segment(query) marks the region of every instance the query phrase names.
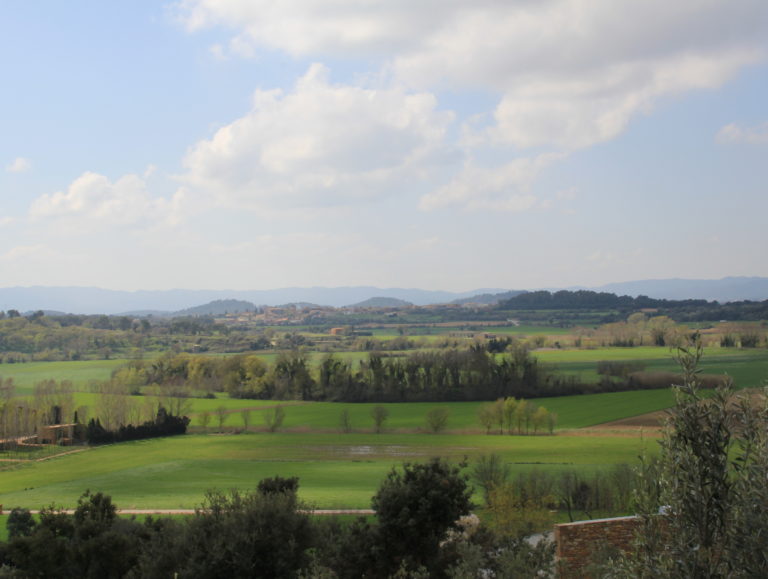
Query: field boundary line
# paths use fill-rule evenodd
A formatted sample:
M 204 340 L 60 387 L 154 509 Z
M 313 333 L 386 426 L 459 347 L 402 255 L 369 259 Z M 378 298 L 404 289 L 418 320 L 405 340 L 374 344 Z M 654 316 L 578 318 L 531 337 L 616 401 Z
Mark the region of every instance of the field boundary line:
M 123 515 L 194 515 L 197 511 L 194 509 L 118 509 L 116 514 Z M 376 513 L 371 509 L 312 509 L 314 510 L 299 511 L 308 514 L 324 516 L 333 515 L 372 515 Z M 74 514 L 76 509 L 63 509 L 61 512 L 68 514 Z M 41 510 L 29 510 L 33 514 L 39 514 Z
M 83 448 L 47 456 L 34 460 L 34 462 L 40 462 L 48 460 L 59 457 L 87 451 L 91 448 Z

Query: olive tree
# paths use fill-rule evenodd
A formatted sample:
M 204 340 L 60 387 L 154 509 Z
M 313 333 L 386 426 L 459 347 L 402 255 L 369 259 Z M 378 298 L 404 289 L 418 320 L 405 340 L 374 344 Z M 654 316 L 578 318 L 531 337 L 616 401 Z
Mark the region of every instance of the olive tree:
M 683 371 L 683 384 L 674 387 L 676 400 L 662 438 L 659 461 L 644 464 L 637 501 L 642 521 L 632 553 L 608 563 L 611 576 L 642 577 L 766 577 L 768 572 L 768 488 L 765 483 L 768 478 L 768 410 L 764 399 L 759 406 L 747 399 L 735 399 L 732 383 L 721 386 L 710 396 L 703 396 L 697 383 L 698 365 L 703 352 L 699 336 L 695 335 L 688 347 L 680 349 L 678 359 Z

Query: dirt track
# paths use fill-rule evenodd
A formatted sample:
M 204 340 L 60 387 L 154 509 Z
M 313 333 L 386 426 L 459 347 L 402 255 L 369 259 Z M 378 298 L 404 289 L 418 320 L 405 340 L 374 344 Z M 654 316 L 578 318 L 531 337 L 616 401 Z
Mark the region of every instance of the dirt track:
M 647 428 L 652 429 L 657 428 L 661 428 L 667 415 L 667 411 L 662 410 L 613 421 L 593 426 L 589 428 L 597 429 L 638 428 Z
M 193 515 L 196 511 L 193 509 L 118 509 L 118 514 L 123 515 Z M 374 511 L 370 509 L 317 509 L 308 512 L 315 515 L 373 515 Z M 67 509 L 63 511 L 69 514 L 74 514 L 74 509 Z M 31 514 L 38 514 L 40 510 L 31 510 Z

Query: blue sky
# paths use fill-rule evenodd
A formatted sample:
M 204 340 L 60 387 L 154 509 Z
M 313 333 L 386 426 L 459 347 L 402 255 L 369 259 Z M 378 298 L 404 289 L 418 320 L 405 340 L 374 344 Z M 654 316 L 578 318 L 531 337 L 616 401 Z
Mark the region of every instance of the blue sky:
M 105 2 L 99 1 L 7 0 L 0 11 L 0 75 L 0 285 L 77 285 L 124 289 L 210 288 L 263 289 L 289 286 L 369 285 L 439 289 L 567 287 L 648 278 L 716 278 L 731 275 L 768 275 L 764 229 L 768 203 L 768 4 L 762 0 L 696 1 L 624 0 L 432 0 L 387 2 L 219 0 Z

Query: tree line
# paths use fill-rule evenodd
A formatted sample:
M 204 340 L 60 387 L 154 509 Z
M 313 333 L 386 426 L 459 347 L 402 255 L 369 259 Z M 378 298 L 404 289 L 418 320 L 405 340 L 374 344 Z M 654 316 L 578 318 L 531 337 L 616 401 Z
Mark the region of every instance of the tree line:
M 44 380 L 35 385 L 32 396 L 16 396 L 13 378 L 0 378 L 0 448 L 15 449 L 24 438 L 34 436 L 42 426 L 74 421 L 75 415 L 79 410 L 84 421 L 86 411 L 84 407 L 75 408 L 74 390 L 70 381 Z
M 500 398 L 494 402 L 482 405 L 478 413 L 478 419 L 488 435 L 497 428 L 498 434 L 503 434 L 505 430 L 509 434 L 535 434 L 547 432 L 553 435 L 557 420 L 557 414 L 549 411 L 545 408 L 525 399 L 517 399 L 513 397 Z
M 270 365 L 255 353 L 221 357 L 195 355 L 168 355 L 151 361 L 135 360 L 113 371 L 111 387 L 121 388 L 124 393 L 142 393 L 148 387 L 172 396 L 211 396 L 216 392 L 227 392 L 231 397 L 249 399 L 296 399 L 312 401 L 369 402 L 427 402 L 495 400 L 501 398 L 531 398 L 643 388 L 666 387 L 670 384 L 606 380 L 596 384 L 580 382 L 576 377 L 557 373 L 552 368 L 542 364 L 521 344 L 512 344 L 504 354 L 491 354 L 483 344 L 477 344 L 465 349 L 447 349 L 396 354 L 373 352 L 357 363 L 327 352 L 317 363 L 303 350 L 282 351 Z
M 637 310 L 649 308 L 706 307 L 711 303 L 706 300 L 700 299 L 675 300 L 656 299 L 641 295 L 636 297 L 626 295 L 622 296 L 607 292 L 597 292 L 589 290 L 563 290 L 552 292 L 544 290 L 523 293 L 503 301 L 498 304 L 497 308 L 507 310 L 575 310 L 582 309 L 605 310 Z
M 489 400 L 508 397 L 532 398 L 580 392 L 581 385 L 569 377 L 556 375 L 541 364 L 522 345 L 503 355 L 492 355 L 481 345 L 465 349 L 448 349 L 436 351 L 418 351 L 396 356 L 374 351 L 356 364 L 332 354 L 325 354 L 318 364 L 313 364 L 306 352 L 299 350 L 280 353 L 270 366 L 257 355 L 240 355 L 223 358 L 185 355 L 166 356 L 153 361 L 133 361 L 113 372 L 113 382 L 124 384 L 138 393 L 144 386 L 155 385 L 161 389 L 200 394 L 205 392 L 226 391 L 233 397 L 259 399 L 290 399 L 357 402 L 434 401 L 458 401 Z
M 654 309 L 660 314 L 669 316 L 679 322 L 696 322 L 726 319 L 733 321 L 758 321 L 768 319 L 768 300 L 760 301 L 745 300 L 725 303 L 700 299 L 673 300 L 652 298 L 641 295 L 636 297 L 622 296 L 607 292 L 597 292 L 589 290 L 562 290 L 554 292 L 543 290 L 523 293 L 498 303 L 496 310 L 598 310 L 605 311 L 616 310 L 624 314 L 645 309 Z
M 129 424 L 121 424 L 116 430 L 108 430 L 103 427 L 99 418 L 92 418 L 85 429 L 85 437 L 89 445 L 109 444 L 137 440 L 185 434 L 190 421 L 187 416 L 175 416 L 167 412 L 161 405 L 154 420 L 148 421 L 137 425 Z
M 167 393 L 147 391 L 141 398 L 129 397 L 130 392 L 116 388 L 113 384 L 102 384 L 98 388 L 99 395 L 93 408 L 83 405 L 76 405 L 73 386 L 70 381 L 42 380 L 35 385 L 31 396 L 16 396 L 13 378 L 0 378 L 0 450 L 23 450 L 25 444 L 38 435 L 44 426 L 64 424 L 76 424 L 74 435 L 78 441 L 86 440 L 93 445 L 184 433 L 190 420 L 185 416 L 190 410 L 189 399 L 171 396 Z

